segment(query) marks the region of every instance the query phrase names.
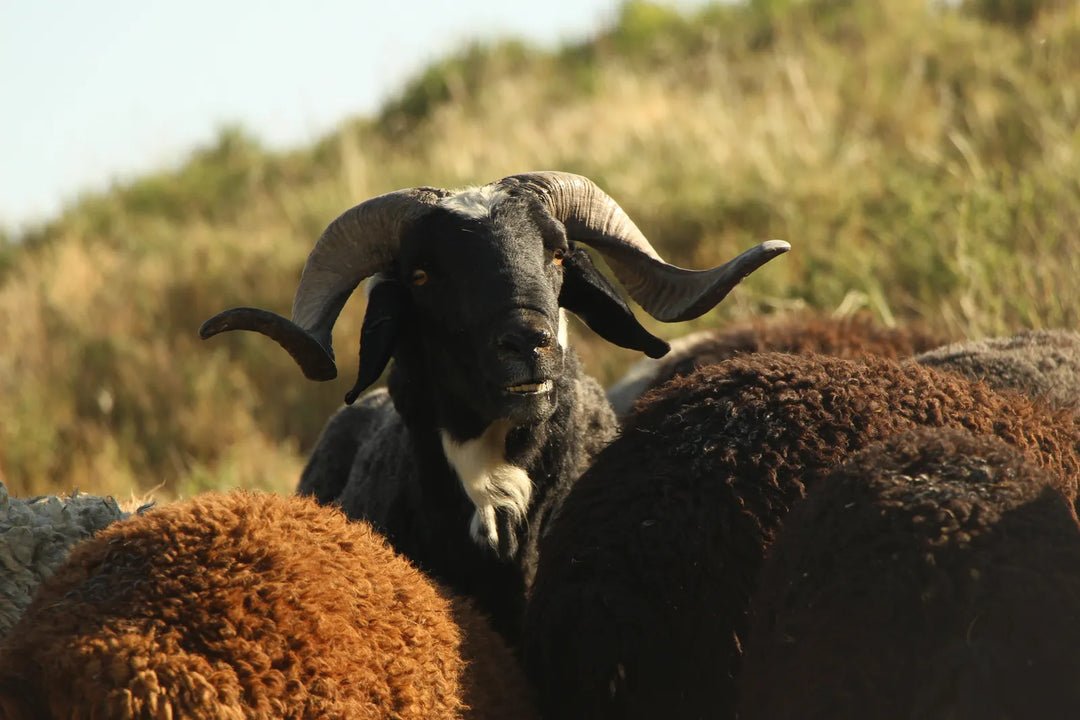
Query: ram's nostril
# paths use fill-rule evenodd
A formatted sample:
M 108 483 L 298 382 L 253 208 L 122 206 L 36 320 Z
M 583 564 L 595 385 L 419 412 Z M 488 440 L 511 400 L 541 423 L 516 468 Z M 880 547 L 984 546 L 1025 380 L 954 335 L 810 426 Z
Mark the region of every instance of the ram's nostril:
M 553 346 L 554 336 L 550 330 L 533 325 L 524 325 L 515 327 L 503 333 L 497 341 L 497 346 L 500 352 L 504 353 L 524 355 L 531 354 L 541 349 Z

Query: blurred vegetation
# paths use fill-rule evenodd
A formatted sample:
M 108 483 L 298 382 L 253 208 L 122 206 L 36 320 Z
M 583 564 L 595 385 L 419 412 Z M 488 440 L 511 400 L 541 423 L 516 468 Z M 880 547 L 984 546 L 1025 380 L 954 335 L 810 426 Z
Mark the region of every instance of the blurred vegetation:
M 335 383 L 309 384 L 275 343 L 244 333 L 201 342 L 195 332 L 202 320 L 229 306 L 256 305 L 287 313 L 303 260 L 324 225 L 346 207 L 390 189 L 425 184 L 459 187 L 530 169 L 560 169 L 588 174 L 615 196 L 669 259 L 694 268 L 714 264 L 766 238 L 787 238 L 795 249 L 748 279 L 718 310 L 691 324 L 649 327 L 668 337 L 756 314 L 812 307 L 843 314 L 867 308 L 888 324 L 918 318 L 953 336 L 979 336 L 1047 326 L 1078 327 L 1080 319 L 1080 12 L 1073 1 L 969 0 L 938 5 L 921 0 L 755 0 L 685 13 L 642 2 L 627 2 L 609 27 L 588 41 L 547 52 L 516 41 L 472 45 L 423 71 L 373 117 L 351 119 L 312 147 L 271 154 L 240 128 L 228 128 L 181 166 L 85 196 L 49 223 L 16 237 L 0 235 L 0 393 L 7 403 L 0 424 L 0 477 L 18 494 L 70 490 L 176 496 L 224 485 L 290 490 L 322 426 L 352 381 L 363 297 L 354 298 L 335 331 L 342 376 Z M 577 346 L 592 372 L 607 382 L 636 357 L 577 330 Z

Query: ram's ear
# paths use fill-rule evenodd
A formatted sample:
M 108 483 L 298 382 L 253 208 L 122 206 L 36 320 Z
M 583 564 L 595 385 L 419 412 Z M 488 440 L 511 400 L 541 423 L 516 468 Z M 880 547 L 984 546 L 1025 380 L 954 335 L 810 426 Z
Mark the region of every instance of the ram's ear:
M 379 378 L 392 356 L 396 346 L 400 330 L 404 323 L 410 306 L 410 298 L 407 288 L 396 280 L 376 278 L 371 281 L 375 283 L 369 294 L 367 307 L 361 330 L 359 364 L 357 379 L 353 387 L 345 396 L 345 402 L 350 405 L 359 395 Z
M 615 345 L 641 351 L 653 358 L 663 357 L 670 348 L 667 342 L 651 334 L 639 323 L 633 312 L 616 290 L 598 270 L 583 249 L 573 249 L 563 256 L 564 277 L 559 299 L 560 305 L 580 317 L 594 332 Z

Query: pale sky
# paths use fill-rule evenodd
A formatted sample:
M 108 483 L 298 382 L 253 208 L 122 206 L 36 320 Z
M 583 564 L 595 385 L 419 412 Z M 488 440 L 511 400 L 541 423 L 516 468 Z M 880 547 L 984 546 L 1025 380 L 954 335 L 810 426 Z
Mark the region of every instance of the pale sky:
M 13 229 L 53 215 L 82 191 L 106 187 L 110 181 L 180 162 L 193 148 L 212 139 L 221 125 L 236 122 L 273 149 L 300 146 L 324 134 L 349 115 L 371 113 L 420 69 L 470 40 L 517 36 L 548 47 L 589 36 L 617 15 L 620 0 L 560 0 L 485 2 L 478 0 L 308 0 L 299 3 L 270 0 L 0 0 L 0 225 Z M 666 4 L 687 7 L 701 5 L 703 0 L 666 0 Z

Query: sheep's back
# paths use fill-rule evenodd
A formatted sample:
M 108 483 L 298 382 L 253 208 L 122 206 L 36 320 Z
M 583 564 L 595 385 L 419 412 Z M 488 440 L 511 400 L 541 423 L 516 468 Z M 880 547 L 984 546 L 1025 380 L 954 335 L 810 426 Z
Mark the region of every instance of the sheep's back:
M 657 360 L 645 359 L 638 362 L 609 391 L 609 397 L 618 415 L 625 416 L 638 398 L 650 389 L 659 387 L 674 378 L 688 375 L 701 367 L 722 362 L 742 354 L 772 352 L 804 354 L 817 353 L 854 359 L 869 355 L 893 358 L 906 358 L 941 346 L 948 340 L 920 323 L 885 326 L 866 312 L 842 318 L 807 312 L 768 318 L 753 318 L 743 323 L 719 330 L 707 330 L 672 340 L 669 354 Z
M 735 358 L 676 379 L 645 397 L 628 419 L 620 437 L 602 452 L 568 497 L 540 550 L 540 564 L 527 612 L 525 659 L 552 717 L 657 717 L 671 712 L 670 687 L 681 688 L 677 707 L 688 716 L 730 717 L 734 710 L 733 679 L 738 672 L 746 629 L 746 610 L 765 551 L 788 509 L 833 466 L 865 445 L 914 426 L 952 426 L 1000 436 L 1052 471 L 1070 479 L 1069 497 L 1075 497 L 1078 464 L 1074 418 L 948 373 L 940 373 L 913 363 L 868 357 L 859 362 L 826 356 L 764 353 Z
M 1080 699 L 1080 531 L 1072 505 L 1061 494 L 1062 479 L 1032 464 L 1019 450 L 994 437 L 954 429 L 919 428 L 870 446 L 850 458 L 814 488 L 786 519 L 763 567 L 753 603 L 746 658 L 740 679 L 740 717 L 752 720 L 943 717 L 956 718 L 1072 718 Z
M 1080 412 L 1080 333 L 1062 330 L 1034 330 L 1021 332 L 1010 336 L 968 341 L 947 345 L 922 353 L 916 357 L 917 361 L 929 367 L 954 371 L 973 379 L 983 380 L 993 387 L 1001 389 L 1013 389 Z
M 377 478 L 396 477 L 407 470 L 401 467 L 408 455 L 409 447 L 404 427 L 387 390 L 381 387 L 366 394 L 353 404 L 342 407 L 328 420 L 303 470 L 297 489 L 297 494 L 313 496 L 320 504 L 343 503 L 342 495 L 354 474 L 370 474 Z
M 0 593 L 0 638 L 6 634 L 29 604 L 33 595 L 43 578 L 48 577 L 66 558 L 72 546 L 112 523 L 128 515 L 113 498 L 76 493 L 66 497 L 44 496 L 23 499 L 10 496 L 5 485 L 0 481 Z

